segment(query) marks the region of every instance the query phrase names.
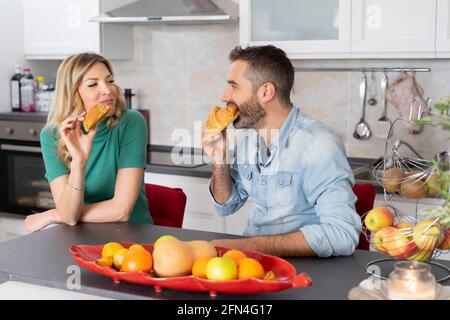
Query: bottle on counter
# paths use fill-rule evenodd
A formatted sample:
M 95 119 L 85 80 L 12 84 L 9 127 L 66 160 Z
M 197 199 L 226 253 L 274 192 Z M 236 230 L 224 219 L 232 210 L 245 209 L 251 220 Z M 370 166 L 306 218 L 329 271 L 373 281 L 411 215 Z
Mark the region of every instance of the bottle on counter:
M 132 89 L 127 88 L 125 89 L 124 90 L 124 96 L 126 104 L 126 108 L 129 109 L 133 109 L 134 104 L 133 103 L 133 96 L 135 96 L 135 95 L 132 91 Z
M 21 88 L 20 86 L 21 98 L 21 112 L 36 112 L 35 96 L 36 94 L 34 77 L 31 73 L 31 68 L 27 67 L 23 67 L 23 74 L 20 80 Z
M 41 112 L 48 112 L 49 110 L 52 99 L 53 98 L 54 88 L 52 88 L 48 85 L 44 83 L 45 79 L 43 76 L 40 75 L 36 77 L 36 111 Z
M 11 110 L 14 112 L 20 112 L 21 110 L 21 90 L 20 77 L 21 79 L 20 65 L 16 64 L 14 68 L 15 70 L 14 74 L 11 79 L 10 82 L 11 106 Z

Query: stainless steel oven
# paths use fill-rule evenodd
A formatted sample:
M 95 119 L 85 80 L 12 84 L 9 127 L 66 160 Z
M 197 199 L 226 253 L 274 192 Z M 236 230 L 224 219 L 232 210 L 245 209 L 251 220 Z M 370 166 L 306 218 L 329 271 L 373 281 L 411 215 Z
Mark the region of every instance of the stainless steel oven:
M 39 132 L 44 127 L 44 122 L 25 121 L 0 120 L 0 212 L 2 212 L 25 215 L 44 211 L 50 208 L 54 208 L 54 202 L 51 194 L 49 185 L 45 177 L 45 169 L 40 146 L 39 137 Z

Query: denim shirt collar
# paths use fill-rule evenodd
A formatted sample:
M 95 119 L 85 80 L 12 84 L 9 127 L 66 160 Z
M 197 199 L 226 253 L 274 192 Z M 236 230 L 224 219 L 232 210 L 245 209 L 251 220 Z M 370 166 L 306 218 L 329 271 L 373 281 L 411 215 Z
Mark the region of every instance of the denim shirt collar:
M 296 120 L 297 120 L 299 113 L 299 108 L 294 105 L 293 104 L 287 118 L 278 132 L 272 139 L 272 143 L 270 147 L 271 152 L 273 153 L 277 151 L 279 149 L 284 147 L 293 129 Z

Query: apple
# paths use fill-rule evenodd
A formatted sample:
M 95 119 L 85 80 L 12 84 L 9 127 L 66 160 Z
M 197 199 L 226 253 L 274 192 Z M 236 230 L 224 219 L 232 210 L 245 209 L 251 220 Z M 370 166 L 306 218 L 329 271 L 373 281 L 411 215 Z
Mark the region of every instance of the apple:
M 389 255 L 395 258 L 399 259 L 403 259 L 409 257 L 417 251 L 417 247 L 413 240 L 405 234 L 403 230 L 399 229 L 393 231 L 388 240 L 384 245 L 387 250 Z
M 409 223 L 405 222 L 399 222 L 401 223 L 394 224 L 394 227 L 398 229 L 408 229 L 412 230 L 413 227 L 414 226 Z
M 207 279 L 212 280 L 232 280 L 237 278 L 238 272 L 237 266 L 235 262 L 231 259 L 222 257 L 214 257 L 208 261 L 206 269 L 206 275 Z
M 438 246 L 439 249 L 444 250 L 449 250 L 450 248 L 450 227 L 447 227 L 444 231 L 444 238 Z
M 442 240 L 442 230 L 440 224 L 433 220 L 424 220 L 416 225 L 413 229 L 413 237 L 414 241 L 419 249 L 426 251 L 431 251 L 435 249 L 439 244 Z
M 394 225 L 394 215 L 390 209 L 386 207 L 376 207 L 369 211 L 366 216 L 364 220 L 365 225 L 370 231 L 375 232 L 379 230 L 384 227 L 388 227 Z
M 159 244 L 165 241 L 170 240 L 178 240 L 177 238 L 171 235 L 164 235 L 160 237 L 155 241 L 154 246 L 154 248 L 156 248 L 158 244 Z
M 375 248 L 379 251 L 385 253 L 387 253 L 387 248 L 385 247 L 386 243 L 389 243 L 389 239 L 390 239 L 393 232 L 397 230 L 396 228 L 392 227 L 385 227 L 375 232 L 373 240 Z

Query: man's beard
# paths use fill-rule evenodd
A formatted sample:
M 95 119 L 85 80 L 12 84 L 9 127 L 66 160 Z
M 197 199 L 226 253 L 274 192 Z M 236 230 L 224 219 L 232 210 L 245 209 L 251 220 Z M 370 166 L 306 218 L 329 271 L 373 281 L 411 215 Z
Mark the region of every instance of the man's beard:
M 239 105 L 240 116 L 233 122 L 233 127 L 237 129 L 248 128 L 254 128 L 260 119 L 261 120 L 265 115 L 265 111 L 259 103 L 256 97 L 254 95 L 245 102 Z

